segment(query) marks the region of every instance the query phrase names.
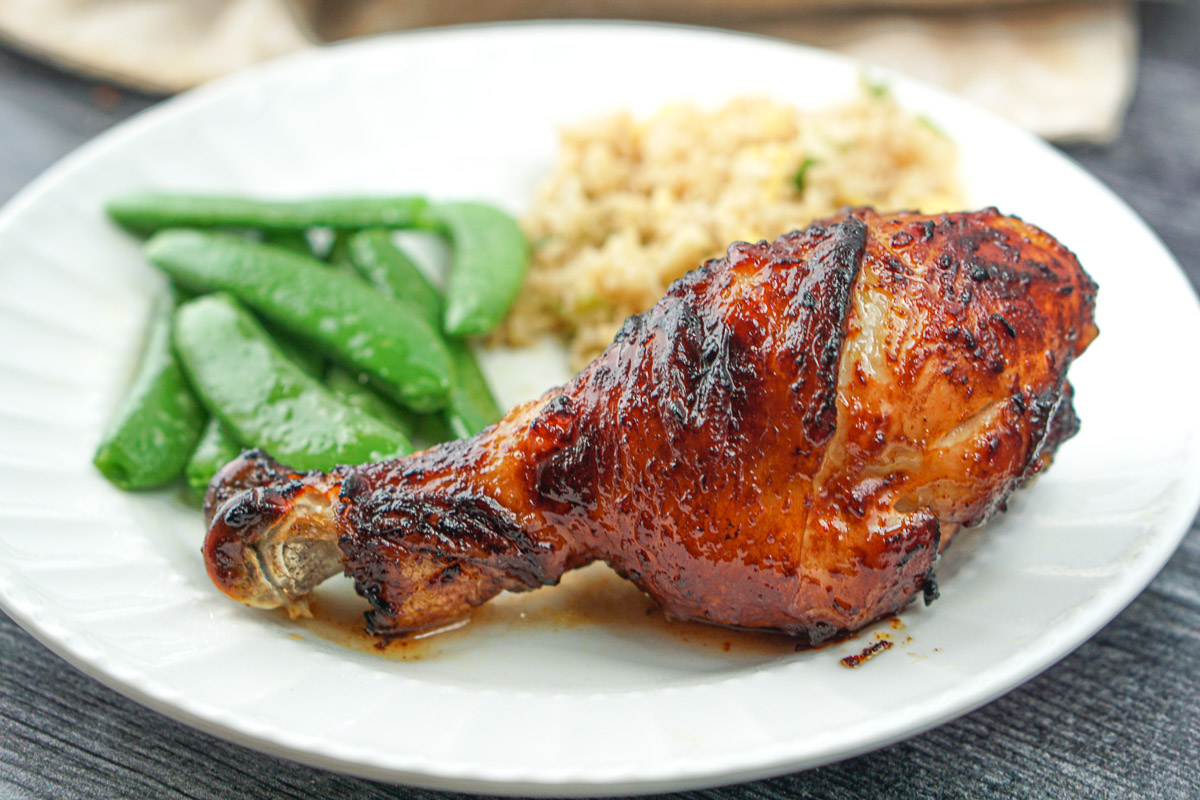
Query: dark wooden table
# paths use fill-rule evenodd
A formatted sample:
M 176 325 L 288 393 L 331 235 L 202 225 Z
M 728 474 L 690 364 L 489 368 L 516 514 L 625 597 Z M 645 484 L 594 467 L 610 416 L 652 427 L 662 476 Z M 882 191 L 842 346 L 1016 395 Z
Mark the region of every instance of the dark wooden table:
M 718 798 L 1200 798 L 1200 530 L 1194 525 L 1183 545 L 1152 584 L 1126 611 L 1084 646 L 1039 677 L 986 707 L 926 734 L 865 756 L 795 775 L 685 795 Z M 374 783 L 265 756 L 196 731 L 149 711 L 74 670 L 0 613 L 0 798 L 48 797 L 263 798 L 433 798 L 440 793 Z M 1124 197 L 1164 239 L 1195 284 L 1200 282 L 1200 2 L 1141 4 L 1142 42 L 1138 88 L 1123 136 L 1113 146 L 1063 148 Z M 5 201 L 38 173 L 80 143 L 154 101 L 62 74 L 0 49 L 0 201 Z M 1147 414 L 1153 414 L 1153 387 L 1147 387 Z M 1163 341 L 1163 347 L 1191 348 L 1185 342 Z M 1191 361 L 1181 352 L 1181 369 Z

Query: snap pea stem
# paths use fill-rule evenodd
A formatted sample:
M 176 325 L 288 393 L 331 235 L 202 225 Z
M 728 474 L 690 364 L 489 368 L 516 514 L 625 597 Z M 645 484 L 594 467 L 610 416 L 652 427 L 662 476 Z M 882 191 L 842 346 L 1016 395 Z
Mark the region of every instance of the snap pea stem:
M 332 359 L 351 369 L 367 373 L 384 393 L 417 412 L 432 412 L 448 404 L 453 366 L 444 344 L 416 310 L 377 292 L 348 273 L 330 269 L 315 260 L 232 236 L 199 231 L 171 230 L 156 234 L 145 246 L 149 260 L 185 286 L 203 290 L 229 292 L 276 325 L 318 346 Z
M 271 200 L 226 196 L 147 192 L 135 192 L 119 196 L 107 203 L 106 210 L 113 222 L 134 233 L 149 234 L 167 228 L 248 228 L 266 231 L 305 230 L 310 228 L 357 229 L 372 227 L 414 228 L 422 218 L 427 204 L 425 198 L 410 196 L 388 197 L 337 197 L 293 201 Z
M 398 457 L 412 450 L 404 433 L 343 402 L 284 355 L 259 323 L 227 295 L 214 294 L 185 303 L 177 312 L 174 325 L 175 346 L 188 377 L 206 407 L 238 441 L 262 447 L 275 458 L 296 469 L 329 469 L 338 464 L 355 464 Z
M 135 376 L 98 446 L 92 462 L 110 482 L 123 489 L 145 489 L 165 485 L 180 476 L 199 437 L 205 421 L 204 409 L 193 394 L 171 350 L 170 338 L 172 319 L 178 296 L 172 291 L 158 302 Z

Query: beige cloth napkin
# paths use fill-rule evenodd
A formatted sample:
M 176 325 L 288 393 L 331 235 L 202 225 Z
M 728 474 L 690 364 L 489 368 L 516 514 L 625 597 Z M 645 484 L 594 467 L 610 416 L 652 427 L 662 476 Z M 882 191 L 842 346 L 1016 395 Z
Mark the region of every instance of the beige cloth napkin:
M 669 20 L 746 30 L 822 46 L 889 66 L 950 89 L 1049 139 L 1107 141 L 1116 136 L 1134 84 L 1137 34 L 1131 0 L 874 0 L 868 8 L 853 0 L 435 0 L 0 0 L 0 38 L 20 49 L 71 69 L 151 92 L 176 92 L 254 63 L 324 42 L 380 31 L 489 20 L 555 17 L 603 17 Z

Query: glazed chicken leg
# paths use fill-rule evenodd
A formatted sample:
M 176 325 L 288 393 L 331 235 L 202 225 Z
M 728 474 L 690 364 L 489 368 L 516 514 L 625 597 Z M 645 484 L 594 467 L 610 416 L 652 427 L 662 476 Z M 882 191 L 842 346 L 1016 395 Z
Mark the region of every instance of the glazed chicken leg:
M 677 281 L 652 309 L 628 320 L 608 350 L 569 383 L 521 406 L 475 438 L 441 445 L 397 461 L 299 475 L 253 451 L 227 465 L 208 490 L 206 558 L 213 581 L 233 598 L 254 606 L 304 609 L 304 597 L 319 581 L 344 570 L 372 605 L 366 624 L 375 635 L 398 635 L 448 624 L 503 590 L 520 591 L 557 582 L 565 570 L 602 560 L 654 598 L 671 617 L 785 632 L 815 643 L 897 611 L 924 589 L 928 595 L 937 554 L 962 526 L 980 524 L 1002 508 L 1009 493 L 1047 465 L 1057 446 L 1077 430 L 1066 369 L 1097 334 L 1092 315 L 1096 287 L 1069 251 L 1039 229 L 993 210 L 937 217 L 855 210 L 768 243 L 740 244 Z

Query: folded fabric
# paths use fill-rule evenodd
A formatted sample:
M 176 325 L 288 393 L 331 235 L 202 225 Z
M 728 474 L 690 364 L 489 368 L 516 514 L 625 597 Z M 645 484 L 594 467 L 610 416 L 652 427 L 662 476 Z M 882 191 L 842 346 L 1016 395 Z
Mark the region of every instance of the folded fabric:
M 800 41 L 860 57 L 939 84 L 997 112 L 1039 134 L 1057 140 L 1108 141 L 1116 135 L 1135 80 L 1137 33 L 1131 0 L 1081 0 L 1033 3 L 1014 0 L 875 0 L 865 7 L 851 0 L 604 0 L 259 0 L 0 0 L 0 38 L 17 48 L 69 69 L 146 91 L 170 94 L 252 64 L 323 42 L 384 31 L 488 20 L 599 17 L 672 21 L 726 27 Z

